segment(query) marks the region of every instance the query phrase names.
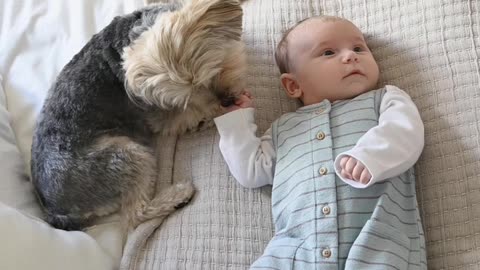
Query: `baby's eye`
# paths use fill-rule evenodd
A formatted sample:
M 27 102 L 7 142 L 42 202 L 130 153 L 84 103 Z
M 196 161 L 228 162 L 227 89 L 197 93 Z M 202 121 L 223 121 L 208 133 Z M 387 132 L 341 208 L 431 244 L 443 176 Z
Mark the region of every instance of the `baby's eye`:
M 354 47 L 353 51 L 355 52 L 359 52 L 363 51 L 363 48 L 359 46 L 355 46 L 357 47 Z
M 333 55 L 336 53 L 332 50 L 325 50 L 323 53 L 324 56 L 328 56 Z

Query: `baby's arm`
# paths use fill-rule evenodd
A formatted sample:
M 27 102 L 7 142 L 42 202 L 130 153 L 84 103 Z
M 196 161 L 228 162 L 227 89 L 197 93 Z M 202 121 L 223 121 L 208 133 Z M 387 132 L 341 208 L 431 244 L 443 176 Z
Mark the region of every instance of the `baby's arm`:
M 424 143 L 424 127 L 418 111 L 415 105 L 409 96 L 403 91 L 393 86 L 387 86 L 387 90 L 382 100 L 380 108 L 379 125 L 369 130 L 357 143 L 354 148 L 339 155 L 335 161 L 335 169 L 340 178 L 347 183 L 355 187 L 364 188 L 382 180 L 399 175 L 413 166 L 418 159 L 423 149 Z M 346 158 L 352 157 L 356 164 L 360 163 L 371 175 L 370 181 L 365 183 L 346 178 L 344 172 L 342 177 L 341 171 L 346 169 Z M 348 172 L 352 172 L 351 165 Z
M 276 155 L 273 146 L 270 129 L 260 138 L 255 135 L 257 127 L 254 122 L 254 108 L 245 105 L 251 98 L 250 96 L 240 103 L 236 103 L 237 108 L 235 108 L 229 113 L 214 119 L 220 135 L 220 141 L 219 146 L 223 156 L 232 174 L 239 183 L 243 186 L 251 188 L 259 187 L 273 183 L 273 178 L 274 166 Z

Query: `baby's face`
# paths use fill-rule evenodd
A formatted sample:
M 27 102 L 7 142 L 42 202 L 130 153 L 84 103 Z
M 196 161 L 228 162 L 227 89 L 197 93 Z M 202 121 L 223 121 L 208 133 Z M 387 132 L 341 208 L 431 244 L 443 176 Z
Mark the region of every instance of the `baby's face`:
M 320 102 L 325 99 L 332 101 L 351 98 L 373 89 L 378 81 L 379 71 L 377 64 L 365 42 L 363 35 L 359 29 L 348 21 L 323 21 L 319 19 L 312 19 L 304 22 L 291 32 L 289 36 L 289 58 L 292 64 L 294 76 L 302 92 L 302 100 L 305 106 Z

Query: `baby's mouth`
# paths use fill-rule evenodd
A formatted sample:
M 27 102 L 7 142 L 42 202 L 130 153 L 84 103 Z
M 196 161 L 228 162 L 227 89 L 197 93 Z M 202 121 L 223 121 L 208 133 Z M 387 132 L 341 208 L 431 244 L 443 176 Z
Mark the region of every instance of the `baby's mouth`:
M 364 76 L 364 74 L 359 70 L 353 70 L 350 72 L 345 76 L 343 77 L 345 78 L 350 77 L 348 76 L 359 75 Z

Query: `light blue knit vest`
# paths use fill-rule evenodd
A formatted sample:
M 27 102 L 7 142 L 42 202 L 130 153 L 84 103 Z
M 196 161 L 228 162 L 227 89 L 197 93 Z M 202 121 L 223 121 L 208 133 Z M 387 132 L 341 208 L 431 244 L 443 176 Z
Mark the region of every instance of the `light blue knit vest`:
M 378 124 L 380 103 L 386 89 L 380 89 L 363 94 L 353 99 L 331 103 L 327 100 L 320 103 L 300 108 L 295 112 L 283 115 L 272 124 L 272 136 L 277 155 L 272 193 L 272 210 L 275 227 L 275 235 L 260 258 L 252 265 L 253 269 L 426 269 L 425 242 L 416 200 L 413 170 L 408 171 L 399 176 L 373 185 L 365 189 L 354 188 L 341 181 L 334 172 L 334 160 L 337 155 L 352 148 L 363 134 Z

